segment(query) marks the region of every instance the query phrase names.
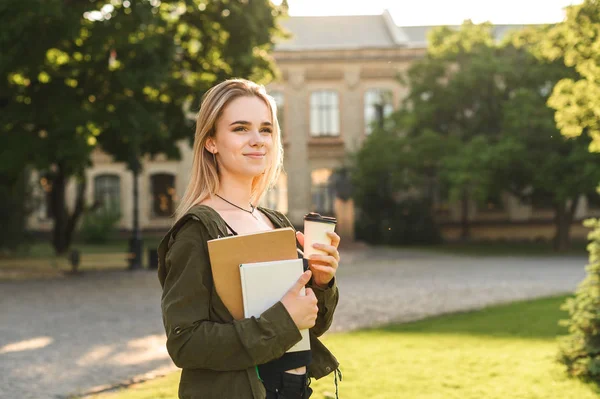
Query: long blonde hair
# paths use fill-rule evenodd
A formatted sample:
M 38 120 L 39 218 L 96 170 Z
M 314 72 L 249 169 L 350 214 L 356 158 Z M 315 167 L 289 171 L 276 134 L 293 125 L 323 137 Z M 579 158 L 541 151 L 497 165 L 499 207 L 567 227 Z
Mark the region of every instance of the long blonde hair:
M 271 112 L 273 127 L 273 146 L 265 173 L 255 177 L 252 182 L 251 203 L 257 204 L 269 188 L 276 183 L 283 165 L 283 148 L 274 99 L 268 95 L 264 86 L 245 79 L 230 79 L 218 84 L 205 93 L 202 98 L 200 110 L 197 116 L 195 136 L 193 150 L 193 162 L 190 178 L 184 194 L 175 212 L 175 221 L 178 220 L 194 206 L 218 191 L 220 183 L 216 164 L 212 155 L 205 147 L 206 141 L 210 138 L 215 136 L 217 121 L 221 116 L 225 107 L 234 99 L 245 96 L 254 96 L 263 100 Z

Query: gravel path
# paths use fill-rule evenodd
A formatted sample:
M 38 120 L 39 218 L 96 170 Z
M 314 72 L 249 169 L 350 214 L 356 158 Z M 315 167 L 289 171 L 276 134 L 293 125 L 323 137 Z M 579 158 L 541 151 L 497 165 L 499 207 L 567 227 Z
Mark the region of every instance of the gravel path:
M 160 287 L 154 271 L 88 273 L 78 277 L 0 283 L 0 398 L 40 399 L 47 398 L 67 398 L 70 394 L 81 393 L 126 381 L 135 376 L 149 377 L 162 374 L 175 369 L 166 353 L 160 311 Z M 382 249 L 346 253 L 342 251 L 342 263 L 338 275 L 341 298 L 331 331 L 344 331 L 370 325 L 412 320 L 436 314 L 479 308 L 491 304 L 573 291 L 585 275 L 584 267 L 587 261 L 585 257 L 533 258 L 485 258 L 453 256 L 395 249 Z

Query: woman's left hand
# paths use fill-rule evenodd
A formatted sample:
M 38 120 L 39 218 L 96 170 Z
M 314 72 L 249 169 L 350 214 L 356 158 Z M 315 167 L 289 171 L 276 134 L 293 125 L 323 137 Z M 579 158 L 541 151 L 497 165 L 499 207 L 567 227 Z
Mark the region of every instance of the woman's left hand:
M 332 240 L 331 245 L 321 244 L 313 244 L 314 248 L 328 253 L 326 255 L 314 254 L 309 257 L 309 267 L 313 275 L 313 282 L 321 288 L 325 289 L 335 275 L 339 265 L 340 259 L 340 255 L 338 251 L 338 247 L 340 242 L 340 237 L 334 232 L 328 232 L 327 234 Z M 297 239 L 302 247 L 304 248 L 304 236 L 302 232 L 296 232 Z

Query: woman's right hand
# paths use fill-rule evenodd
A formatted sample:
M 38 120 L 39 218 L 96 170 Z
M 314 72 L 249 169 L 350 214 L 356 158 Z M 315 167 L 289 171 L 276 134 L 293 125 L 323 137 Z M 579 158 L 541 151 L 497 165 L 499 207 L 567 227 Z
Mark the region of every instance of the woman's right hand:
M 318 309 L 316 296 L 311 288 L 304 288 L 311 276 L 311 271 L 309 270 L 302 274 L 302 275 L 294 285 L 284 296 L 281 301 L 295 323 L 299 330 L 312 328 L 316 323 Z M 301 295 L 302 290 L 305 290 L 305 296 Z

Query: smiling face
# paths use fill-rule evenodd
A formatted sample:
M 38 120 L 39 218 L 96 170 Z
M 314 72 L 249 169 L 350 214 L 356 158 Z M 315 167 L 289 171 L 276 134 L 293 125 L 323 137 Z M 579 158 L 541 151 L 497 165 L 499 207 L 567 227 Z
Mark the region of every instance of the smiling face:
M 261 174 L 265 171 L 269 164 L 268 160 L 273 148 L 273 135 L 274 130 L 270 110 L 263 100 L 255 96 L 243 96 L 233 100 L 226 106 L 217 122 L 215 136 L 207 140 L 206 147 L 210 152 L 216 152 L 220 173 L 224 173 L 252 178 Z

